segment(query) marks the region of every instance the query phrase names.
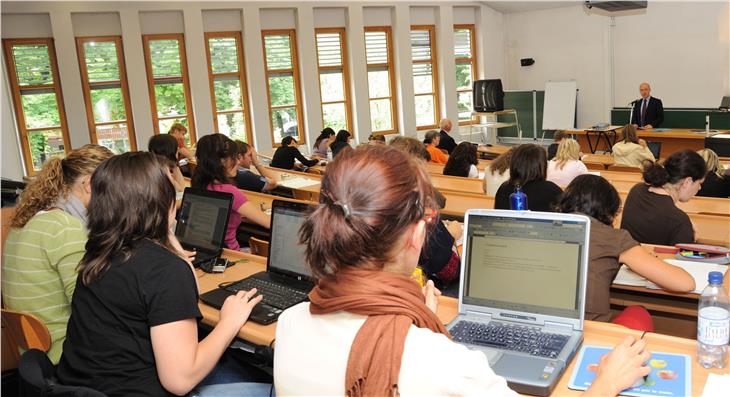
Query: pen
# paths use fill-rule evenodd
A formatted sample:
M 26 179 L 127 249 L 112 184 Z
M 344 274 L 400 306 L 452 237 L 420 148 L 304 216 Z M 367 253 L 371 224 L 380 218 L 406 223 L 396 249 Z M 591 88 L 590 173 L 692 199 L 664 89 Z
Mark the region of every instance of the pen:
M 643 340 L 645 335 L 646 335 L 647 331 L 643 331 L 643 332 L 640 339 Z M 648 378 L 648 374 L 644 376 L 643 377 L 644 382 L 645 384 Z

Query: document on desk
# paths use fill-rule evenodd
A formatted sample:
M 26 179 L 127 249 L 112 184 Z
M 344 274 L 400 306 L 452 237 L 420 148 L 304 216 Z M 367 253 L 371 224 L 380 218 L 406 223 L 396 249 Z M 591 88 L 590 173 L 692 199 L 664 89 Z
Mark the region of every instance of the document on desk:
M 694 278 L 696 286 L 694 292 L 700 294 L 708 283 L 708 273 L 712 271 L 718 271 L 724 274 L 729 266 L 707 263 L 670 259 L 666 259 L 665 262 L 675 266 L 680 267 L 686 271 Z M 653 289 L 661 289 L 660 287 L 632 271 L 626 265 L 622 265 L 614 281 L 615 284 L 634 286 L 640 286 Z
M 713 397 L 718 396 L 725 395 L 730 388 L 730 374 L 725 374 L 723 375 L 711 373 L 708 376 L 702 395 L 702 397 Z
M 283 186 L 292 189 L 298 189 L 310 186 L 319 185 L 321 181 L 299 177 L 289 179 L 285 179 L 278 182 L 278 186 Z

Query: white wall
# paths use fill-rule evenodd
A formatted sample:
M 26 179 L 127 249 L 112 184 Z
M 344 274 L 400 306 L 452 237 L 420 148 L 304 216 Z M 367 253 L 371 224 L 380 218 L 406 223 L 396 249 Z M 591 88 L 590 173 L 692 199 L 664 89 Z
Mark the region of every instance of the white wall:
M 28 1 L 2 2 L 2 37 L 53 37 L 56 47 L 72 148 L 90 141 L 84 108 L 74 36 L 94 34 L 121 34 L 122 38 L 138 148 L 143 149 L 152 133 L 152 121 L 142 48 L 141 34 L 184 32 L 197 136 L 211 132 L 213 120 L 208 84 L 203 31 L 242 30 L 244 57 L 255 146 L 263 151 L 272 147 L 262 56 L 261 29 L 296 28 L 306 131 L 309 143 L 317 135 L 321 117 L 318 92 L 313 27 L 346 27 L 351 78 L 354 130 L 361 141 L 369 135 L 369 110 L 367 98 L 367 81 L 363 66 L 364 56 L 363 26 L 391 25 L 394 30 L 394 54 L 398 87 L 398 117 L 400 134 L 415 134 L 415 128 L 409 35 L 410 24 L 437 24 L 437 35 L 444 24 L 477 23 L 479 76 L 501 76 L 504 72 L 504 56 L 502 51 L 503 23 L 502 15 L 478 1 L 389 1 L 376 2 L 270 2 L 258 1 L 152 2 L 42 2 Z M 11 106 L 2 105 L 2 176 L 23 175 L 23 168 L 17 153 L 17 132 L 9 127 L 13 119 Z M 454 77 L 440 79 L 442 116 L 456 117 L 454 104 L 447 103 L 456 97 Z M 453 72 L 453 55 L 439 47 L 439 66 Z M 9 91 L 3 87 L 1 100 L 11 104 Z M 441 34 L 438 42 L 448 42 L 447 35 Z M 3 62 L 3 84 L 8 75 Z

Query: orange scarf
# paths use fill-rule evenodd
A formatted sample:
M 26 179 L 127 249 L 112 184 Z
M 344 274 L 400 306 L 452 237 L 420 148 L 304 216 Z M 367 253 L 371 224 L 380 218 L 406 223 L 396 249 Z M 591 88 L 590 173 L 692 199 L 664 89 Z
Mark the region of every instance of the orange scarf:
M 384 271 L 349 268 L 340 271 L 336 277 L 322 278 L 310 294 L 310 314 L 324 314 L 343 311 L 368 317 L 358 332 L 351 347 L 346 371 L 345 386 L 347 396 L 355 397 L 366 396 L 398 396 L 398 381 L 405 340 L 411 324 L 450 336 L 438 317 L 425 304 L 423 293 L 416 281 L 407 276 Z

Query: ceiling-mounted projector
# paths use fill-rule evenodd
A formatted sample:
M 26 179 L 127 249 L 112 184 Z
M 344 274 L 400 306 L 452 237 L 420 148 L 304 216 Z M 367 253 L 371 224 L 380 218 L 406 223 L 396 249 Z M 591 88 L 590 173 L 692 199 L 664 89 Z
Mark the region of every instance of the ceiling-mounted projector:
M 594 7 L 608 12 L 614 12 L 634 10 L 646 9 L 648 1 L 613 1 L 593 0 L 589 0 L 585 2 L 586 6 L 590 9 Z

